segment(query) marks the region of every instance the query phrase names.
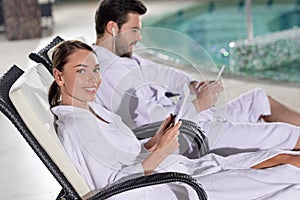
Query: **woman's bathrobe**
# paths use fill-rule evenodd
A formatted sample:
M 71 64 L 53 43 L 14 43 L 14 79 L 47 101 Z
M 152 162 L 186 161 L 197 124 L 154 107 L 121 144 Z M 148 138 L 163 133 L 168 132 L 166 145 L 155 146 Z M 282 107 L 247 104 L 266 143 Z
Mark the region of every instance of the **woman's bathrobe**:
M 57 115 L 58 119 L 56 122 L 58 135 L 67 153 L 81 175 L 86 181 L 91 189 L 102 188 L 115 182 L 124 180 L 144 175 L 142 163 L 149 153 L 143 146 L 133 133 L 121 120 L 119 116 L 110 112 L 98 104 L 90 103 L 91 108 L 108 123 L 99 120 L 95 115 L 88 111 L 77 107 L 61 105 L 51 109 Z M 250 153 L 242 153 L 224 157 L 214 154 L 210 154 L 198 159 L 189 159 L 181 155 L 175 153 L 166 158 L 155 171 L 155 173 L 172 171 L 186 173 L 191 175 L 201 183 L 207 194 L 210 200 L 240 199 L 244 200 L 251 199 L 294 199 L 300 196 L 300 169 L 291 165 L 283 165 L 262 170 L 252 169 L 250 167 L 281 152 L 295 154 L 297 152 L 285 151 L 262 151 Z M 189 186 L 181 183 L 172 183 L 142 188 L 123 193 L 111 198 L 115 199 L 197 199 L 196 194 Z

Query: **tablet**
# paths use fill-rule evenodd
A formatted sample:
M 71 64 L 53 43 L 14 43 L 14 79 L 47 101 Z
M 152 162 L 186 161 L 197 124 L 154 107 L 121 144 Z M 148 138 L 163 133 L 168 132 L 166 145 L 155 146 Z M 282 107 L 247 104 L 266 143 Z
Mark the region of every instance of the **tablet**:
M 183 108 L 185 105 L 188 99 L 190 92 L 189 85 L 185 84 L 182 91 L 181 91 L 178 102 L 176 106 L 174 111 L 172 124 L 175 125 L 179 120 L 182 116 Z

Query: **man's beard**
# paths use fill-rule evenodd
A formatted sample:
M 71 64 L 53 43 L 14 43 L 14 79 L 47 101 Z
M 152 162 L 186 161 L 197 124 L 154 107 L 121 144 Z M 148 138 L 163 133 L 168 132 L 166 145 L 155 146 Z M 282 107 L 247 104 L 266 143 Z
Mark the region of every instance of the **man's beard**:
M 131 57 L 132 56 L 132 52 L 129 52 L 125 53 L 119 56 L 122 57 Z
M 129 45 L 128 45 L 124 42 L 123 42 L 122 38 L 118 37 L 116 37 L 115 48 L 116 54 L 121 57 L 131 57 L 132 55 L 132 51 L 129 51 Z

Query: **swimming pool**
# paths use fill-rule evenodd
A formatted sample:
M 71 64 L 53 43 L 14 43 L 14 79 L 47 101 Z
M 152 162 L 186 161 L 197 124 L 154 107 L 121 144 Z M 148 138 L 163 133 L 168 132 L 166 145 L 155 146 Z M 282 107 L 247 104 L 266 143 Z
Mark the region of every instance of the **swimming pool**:
M 230 45 L 234 44 L 235 41 L 242 41 L 247 39 L 247 27 L 245 9 L 245 0 L 228 0 L 226 1 L 210 1 L 200 2 L 190 7 L 178 10 L 176 12 L 168 13 L 156 19 L 152 19 L 151 22 L 146 20 L 143 26 L 150 27 L 161 27 L 178 31 L 187 35 L 201 44 L 218 67 L 224 64 L 227 66 L 231 65 Z M 252 22 L 254 38 L 285 30 L 298 29 L 300 26 L 300 0 L 252 0 L 251 11 L 252 9 Z M 245 69 L 241 68 L 227 67 L 225 73 L 262 78 L 283 81 L 300 82 L 300 48 L 296 48 L 295 52 L 288 52 L 288 54 L 295 54 L 296 58 L 291 62 L 284 61 L 277 65 L 258 70 L 256 69 Z M 284 56 L 276 59 L 288 59 Z M 284 45 L 282 48 L 286 48 Z

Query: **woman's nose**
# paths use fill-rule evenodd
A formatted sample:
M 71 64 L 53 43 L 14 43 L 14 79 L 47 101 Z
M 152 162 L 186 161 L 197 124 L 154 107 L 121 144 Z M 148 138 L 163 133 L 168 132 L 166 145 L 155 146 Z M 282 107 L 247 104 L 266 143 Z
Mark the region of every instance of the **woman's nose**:
M 89 74 L 88 81 L 91 83 L 98 83 L 100 79 L 100 73 L 98 73 L 90 72 Z

